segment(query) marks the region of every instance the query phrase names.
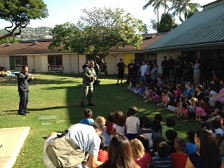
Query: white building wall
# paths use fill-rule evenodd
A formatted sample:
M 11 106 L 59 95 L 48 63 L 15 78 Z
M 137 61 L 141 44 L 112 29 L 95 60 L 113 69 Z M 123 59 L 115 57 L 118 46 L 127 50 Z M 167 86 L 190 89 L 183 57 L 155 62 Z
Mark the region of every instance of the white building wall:
M 105 61 L 107 64 L 107 68 L 108 74 L 117 74 L 117 63 L 120 61 L 121 57 L 124 61 L 124 54 L 111 54 L 105 57 Z
M 86 55 L 78 55 L 77 59 L 77 63 L 79 63 L 75 65 L 78 65 L 78 72 L 76 73 L 82 73 L 83 71 L 82 66 L 86 63 L 87 59 L 86 61 Z
M 0 66 L 4 67 L 6 70 L 10 70 L 9 56 L 0 56 Z
M 62 57 L 63 60 L 61 61 L 63 61 L 64 73 L 73 73 L 77 74 L 78 72 L 78 55 L 76 54 L 63 54 Z
M 48 72 L 48 56 L 46 55 L 41 55 L 41 69 L 42 71 L 40 72 Z

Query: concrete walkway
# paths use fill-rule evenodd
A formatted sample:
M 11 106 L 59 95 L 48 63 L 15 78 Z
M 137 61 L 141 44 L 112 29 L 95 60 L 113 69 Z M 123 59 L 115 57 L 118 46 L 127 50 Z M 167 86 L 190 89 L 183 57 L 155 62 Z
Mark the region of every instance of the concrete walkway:
M 26 139 L 30 129 L 30 127 L 18 127 L 14 128 L 4 128 L 0 129 L 0 145 L 2 145 L 2 147 L 0 147 L 0 167 L 3 168 L 12 168 L 22 147 L 24 143 L 25 139 Z

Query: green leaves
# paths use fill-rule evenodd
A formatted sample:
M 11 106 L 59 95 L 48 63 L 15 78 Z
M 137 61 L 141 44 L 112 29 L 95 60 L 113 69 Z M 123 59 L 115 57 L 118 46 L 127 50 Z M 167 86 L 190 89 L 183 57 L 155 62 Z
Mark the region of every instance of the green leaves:
M 15 34 L 20 34 L 21 30 L 21 28 L 25 28 L 29 23 L 31 19 L 37 19 L 46 18 L 48 15 L 47 7 L 45 3 L 41 0 L 12 0 L 8 1 L 4 0 L 0 0 L 0 19 L 3 19 L 7 21 L 10 21 L 11 25 L 11 26 L 5 28 L 6 31 L 8 31 L 8 34 L 0 38 L 0 40 L 13 36 L 16 30 L 20 30 Z
M 94 56 L 99 56 L 104 57 L 108 55 L 110 47 L 118 47 L 127 45 L 131 45 L 136 47 L 140 46 L 142 40 L 142 36 L 138 33 L 144 30 L 144 25 L 142 21 L 137 19 L 133 18 L 130 13 L 126 13 L 123 9 L 118 8 L 114 9 L 104 7 L 103 9 L 97 8 L 92 9 L 94 10 L 88 10 L 84 9 L 83 12 L 85 15 L 80 17 L 80 20 L 77 24 L 67 23 L 61 25 L 57 25 L 52 31 L 53 36 L 54 40 L 50 47 L 52 48 L 57 47 L 63 46 L 64 49 L 81 54 L 85 53 L 90 54 Z

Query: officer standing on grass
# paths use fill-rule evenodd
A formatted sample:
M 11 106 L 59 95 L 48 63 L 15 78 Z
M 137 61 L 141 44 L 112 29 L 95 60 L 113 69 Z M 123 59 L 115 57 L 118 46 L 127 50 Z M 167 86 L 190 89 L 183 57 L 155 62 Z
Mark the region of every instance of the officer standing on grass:
M 28 72 L 28 66 L 22 66 L 22 70 L 19 74 L 18 72 L 17 78 L 18 84 L 18 89 L 20 100 L 18 114 L 21 115 L 27 115 L 25 114 L 30 112 L 27 111 L 27 107 L 29 98 L 29 82 L 34 78 L 30 76 Z
M 88 104 L 90 106 L 94 106 L 94 104 L 92 102 L 93 85 L 93 84 L 96 79 L 96 73 L 94 68 L 95 64 L 94 61 L 90 61 L 87 67 L 84 69 L 83 74 L 83 79 L 82 96 L 80 106 L 83 107 L 84 107 L 84 103 L 87 96 Z

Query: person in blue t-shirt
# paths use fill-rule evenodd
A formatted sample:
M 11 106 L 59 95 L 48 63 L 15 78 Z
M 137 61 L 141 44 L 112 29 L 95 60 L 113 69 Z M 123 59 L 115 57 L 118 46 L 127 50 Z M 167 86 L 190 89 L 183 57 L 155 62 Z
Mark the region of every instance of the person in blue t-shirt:
M 92 124 L 94 121 L 92 118 L 92 110 L 90 109 L 86 109 L 85 108 L 84 112 L 83 116 L 84 114 L 84 119 L 80 121 L 81 124 L 92 125 Z

